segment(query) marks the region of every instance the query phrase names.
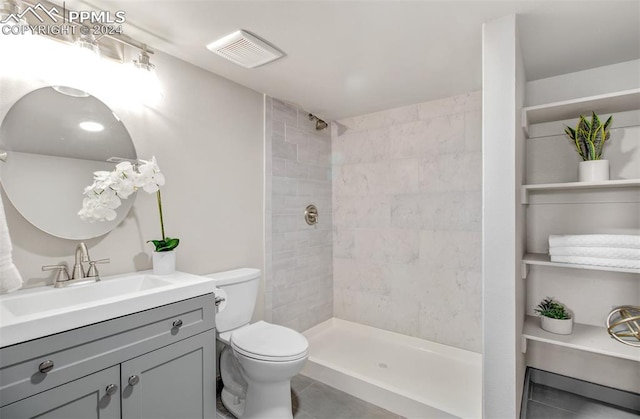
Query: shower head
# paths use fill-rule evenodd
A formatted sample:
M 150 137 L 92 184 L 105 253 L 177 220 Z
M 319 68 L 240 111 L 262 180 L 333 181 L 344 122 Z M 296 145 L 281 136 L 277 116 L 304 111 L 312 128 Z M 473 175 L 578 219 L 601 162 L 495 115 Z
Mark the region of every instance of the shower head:
M 328 123 L 314 115 L 310 113 L 308 116 L 310 121 L 316 120 L 316 125 L 315 129 L 319 131 L 327 128 L 328 127 Z

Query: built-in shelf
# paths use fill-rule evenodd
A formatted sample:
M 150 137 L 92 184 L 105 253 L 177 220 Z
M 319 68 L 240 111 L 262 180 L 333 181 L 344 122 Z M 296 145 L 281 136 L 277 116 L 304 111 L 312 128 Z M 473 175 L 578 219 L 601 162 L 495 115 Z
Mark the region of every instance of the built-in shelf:
M 578 118 L 581 114 L 586 115 L 590 115 L 592 111 L 598 114 L 607 114 L 640 109 L 640 89 L 633 89 L 623 91 L 551 103 L 523 108 L 522 113 L 522 126 L 528 137 L 529 125 L 573 118 Z
M 522 272 L 522 279 L 526 279 L 528 272 L 528 265 L 538 265 L 562 268 L 584 269 L 589 270 L 594 270 L 611 272 L 632 273 L 640 274 L 640 269 L 606 267 L 600 266 L 575 264 L 556 262 L 552 262 L 549 255 L 537 253 L 526 253 L 522 260 L 523 267 Z
M 525 322 L 523 337 L 523 347 L 522 351 L 526 353 L 526 340 L 532 340 L 594 353 L 640 362 L 640 348 L 623 344 L 610 337 L 606 328 L 576 323 L 573 326 L 573 333 L 570 335 L 559 335 L 544 331 L 540 326 L 540 320 L 533 316 L 527 316 Z
M 640 179 L 620 179 L 618 180 L 613 180 L 593 182 L 572 182 L 562 183 L 540 184 L 523 185 L 521 189 L 521 200 L 522 204 L 529 204 L 529 193 L 551 191 L 568 191 L 586 189 L 602 189 L 625 188 L 640 187 Z

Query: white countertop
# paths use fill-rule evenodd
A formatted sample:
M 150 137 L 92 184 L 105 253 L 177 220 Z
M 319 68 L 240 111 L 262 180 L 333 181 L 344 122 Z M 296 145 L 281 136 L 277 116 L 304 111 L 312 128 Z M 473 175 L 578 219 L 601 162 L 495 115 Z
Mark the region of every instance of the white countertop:
M 153 275 L 151 270 L 105 277 L 101 281 L 61 288 L 50 286 L 21 290 L 5 295 L 0 295 L 0 348 L 118 317 L 187 299 L 214 292 L 215 286 L 212 278 L 179 272 L 168 275 Z

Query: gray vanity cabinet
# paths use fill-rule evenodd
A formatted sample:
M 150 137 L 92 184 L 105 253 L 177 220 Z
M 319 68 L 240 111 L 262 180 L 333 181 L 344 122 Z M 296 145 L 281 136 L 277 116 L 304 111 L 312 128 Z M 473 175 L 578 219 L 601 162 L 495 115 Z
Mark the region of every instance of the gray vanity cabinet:
M 168 346 L 130 360 L 121 364 L 122 412 L 123 419 L 191 419 L 214 418 L 213 403 L 215 399 L 215 374 L 206 376 L 205 372 L 215 370 L 214 342 L 206 334 L 202 334 Z
M 215 415 L 215 307 L 213 293 L 11 346 L 0 348 L 0 419 L 50 418 L 73 419 L 99 418 L 104 419 L 213 419 Z
M 109 385 L 118 385 L 120 377 L 119 367 L 115 366 L 101 371 L 16 402 L 0 409 L 0 419 L 21 418 L 64 419 L 80 418 L 85 419 L 120 419 L 120 396 L 117 391 L 113 396 L 108 395 L 106 390 Z

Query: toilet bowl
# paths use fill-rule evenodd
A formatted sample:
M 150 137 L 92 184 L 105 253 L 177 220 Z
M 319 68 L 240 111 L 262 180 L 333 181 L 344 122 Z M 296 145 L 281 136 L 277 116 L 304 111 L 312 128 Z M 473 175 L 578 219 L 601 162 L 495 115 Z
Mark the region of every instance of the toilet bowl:
M 216 316 L 216 326 L 218 333 L 218 340 L 225 344 L 219 362 L 223 385 L 221 396 L 224 406 L 238 419 L 264 419 L 269 418 L 292 419 L 290 379 L 301 371 L 308 357 L 309 341 L 301 334 L 288 328 L 261 321 L 249 324 L 255 302 L 260 271 L 253 269 L 240 269 L 238 270 L 209 275 L 225 295 L 225 306 Z

